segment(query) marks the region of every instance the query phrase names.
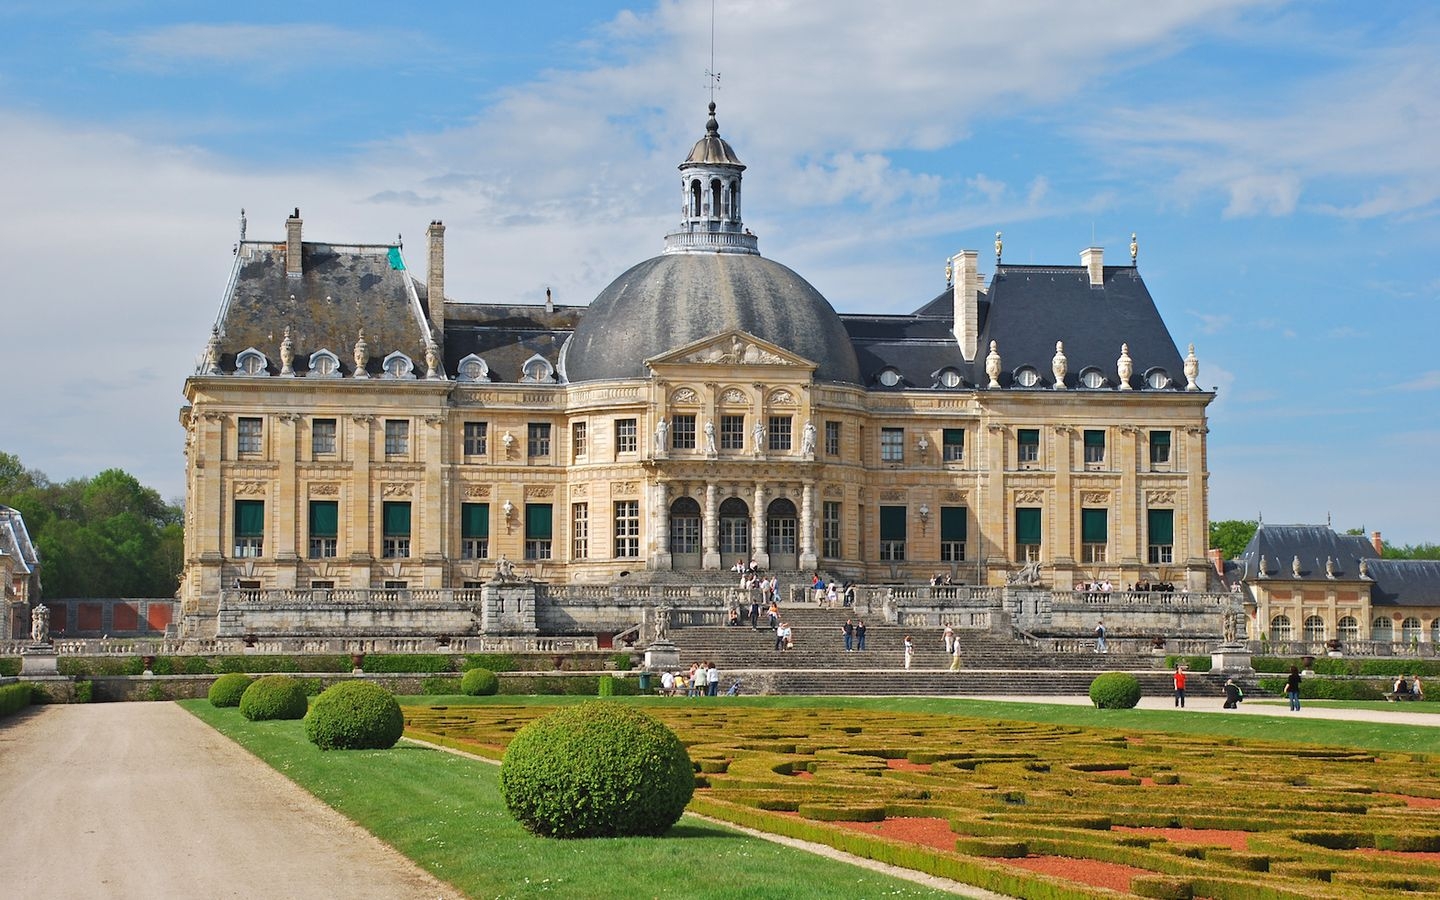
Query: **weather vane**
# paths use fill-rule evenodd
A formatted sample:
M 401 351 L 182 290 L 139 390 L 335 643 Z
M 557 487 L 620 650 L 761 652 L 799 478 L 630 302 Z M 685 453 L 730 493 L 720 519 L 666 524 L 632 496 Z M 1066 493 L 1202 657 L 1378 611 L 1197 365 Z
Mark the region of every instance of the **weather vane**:
M 714 57 L 715 27 L 716 0 L 712 0 L 712 10 L 710 34 L 710 65 L 705 74 L 709 82 L 710 101 L 713 105 L 715 91 L 719 89 L 721 74 L 715 70 Z

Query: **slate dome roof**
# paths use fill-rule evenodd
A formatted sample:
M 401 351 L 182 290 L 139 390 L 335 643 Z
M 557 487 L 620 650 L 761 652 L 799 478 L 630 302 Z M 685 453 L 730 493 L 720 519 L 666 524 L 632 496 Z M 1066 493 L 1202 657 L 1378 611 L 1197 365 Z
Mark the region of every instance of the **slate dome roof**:
M 675 253 L 655 257 L 637 264 L 614 280 L 590 305 L 565 349 L 563 367 L 568 382 L 646 377 L 644 360 L 733 329 L 744 331 L 817 363 L 816 380 L 860 384 L 859 366 L 849 336 L 832 306 L 812 285 L 788 267 L 757 255 L 737 254 Z
M 706 135 L 695 144 L 681 168 L 688 164 L 721 165 L 737 166 L 741 171 L 745 168 L 729 143 L 719 135 L 715 103 L 711 102 L 709 106 L 709 117 L 706 127 Z

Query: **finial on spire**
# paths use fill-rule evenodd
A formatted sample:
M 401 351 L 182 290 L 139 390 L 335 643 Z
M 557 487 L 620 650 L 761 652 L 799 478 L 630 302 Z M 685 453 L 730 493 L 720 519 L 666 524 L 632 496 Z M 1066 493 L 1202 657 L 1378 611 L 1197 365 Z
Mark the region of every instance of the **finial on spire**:
M 1133 266 L 1137 264 L 1138 250 L 1138 241 L 1136 232 L 1132 232 L 1131 240 L 1129 248 Z
M 242 242 L 246 240 L 247 223 L 246 212 L 244 208 L 241 208 L 240 213 L 240 218 L 239 222 L 240 228 L 240 241 Z
M 1003 245 L 1002 236 L 1002 232 L 996 231 L 994 246 L 997 267 L 1000 264 L 1001 260 Z

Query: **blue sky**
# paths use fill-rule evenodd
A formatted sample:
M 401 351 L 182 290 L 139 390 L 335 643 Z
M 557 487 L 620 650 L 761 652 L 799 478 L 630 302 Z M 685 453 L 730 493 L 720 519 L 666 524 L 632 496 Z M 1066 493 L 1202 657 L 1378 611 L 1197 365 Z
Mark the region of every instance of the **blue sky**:
M 715 37 L 720 129 L 748 165 L 746 219 L 767 254 L 804 274 L 840 311 L 911 311 L 943 289 L 944 258 L 963 248 L 979 249 L 983 267 L 998 229 L 1009 261 L 1072 264 L 1092 240 L 1123 262 L 1131 231 L 1139 232 L 1140 268 L 1179 345 L 1195 342 L 1203 384 L 1220 388 L 1210 416 L 1211 516 L 1380 529 L 1391 542 L 1438 541 L 1440 411 L 1440 253 L 1440 7 L 1404 2 L 924 2 L 718 0 Z M 657 253 L 677 214 L 675 167 L 704 128 L 711 8 L 706 0 L 648 3 L 215 4 L 21 2 L 0 3 L 0 258 L 9 276 L 0 362 L 9 401 L 0 447 L 59 480 L 119 465 L 174 499 L 183 495 L 181 385 L 202 349 L 227 279 L 242 206 L 253 238 L 280 237 L 288 210 L 301 207 L 307 237 L 341 243 L 404 239 L 413 262 L 431 218 L 447 222 L 447 294 L 483 301 L 585 303 L 630 264 Z

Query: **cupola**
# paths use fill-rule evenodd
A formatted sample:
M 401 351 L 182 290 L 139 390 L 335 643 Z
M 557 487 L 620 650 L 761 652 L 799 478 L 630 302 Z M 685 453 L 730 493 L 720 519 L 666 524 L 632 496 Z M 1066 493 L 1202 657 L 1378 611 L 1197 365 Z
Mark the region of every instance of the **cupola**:
M 678 230 L 666 236 L 665 253 L 733 253 L 758 255 L 757 239 L 745 229 L 741 217 L 741 189 L 742 173 L 745 168 L 728 142 L 720 136 L 715 111 L 717 106 L 711 101 L 706 133 L 694 146 L 688 158 L 678 166 L 682 176 L 682 221 Z

